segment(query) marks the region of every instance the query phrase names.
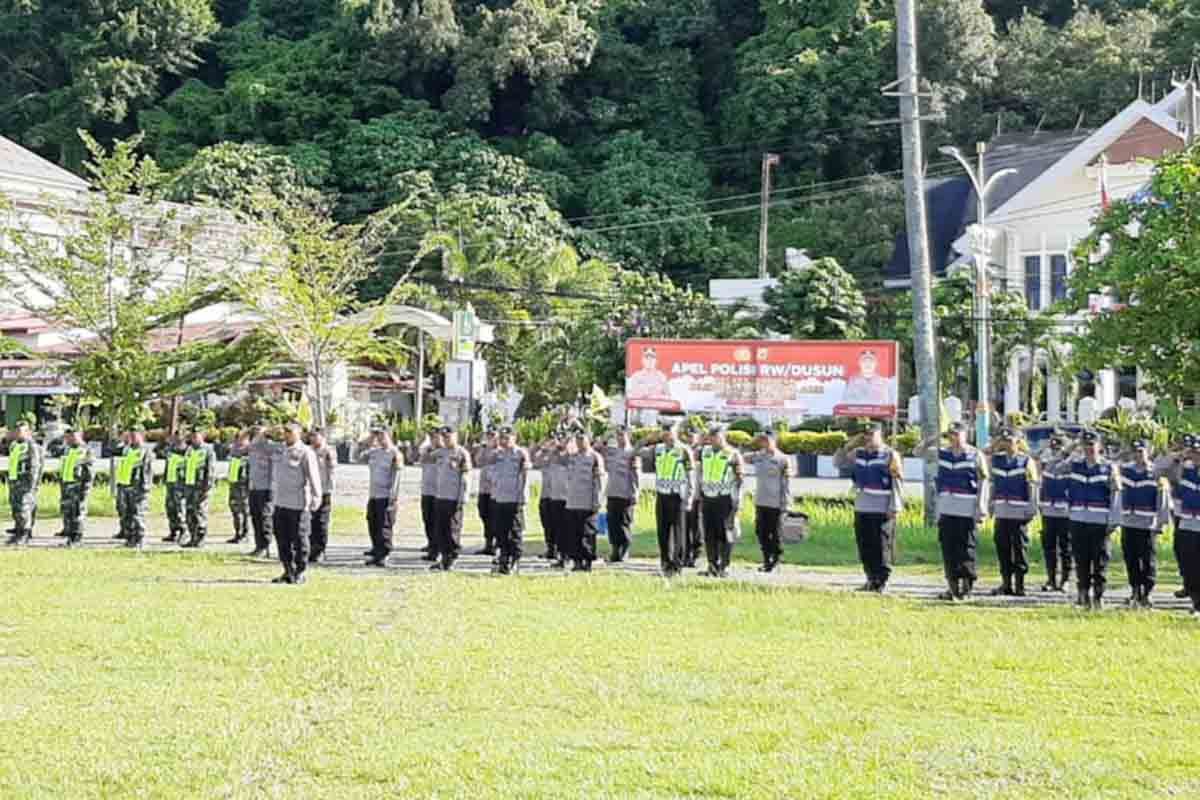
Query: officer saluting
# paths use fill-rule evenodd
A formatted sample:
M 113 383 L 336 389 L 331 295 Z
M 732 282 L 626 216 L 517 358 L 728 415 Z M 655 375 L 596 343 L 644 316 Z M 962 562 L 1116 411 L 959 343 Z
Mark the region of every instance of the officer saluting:
M 1004 428 L 999 432 L 991 458 L 991 477 L 990 508 L 994 521 L 995 544 L 1003 583 L 990 594 L 1025 596 L 1025 577 L 1028 571 L 1027 549 L 1029 541 L 1028 524 L 1036 514 L 1039 479 L 1039 474 L 1034 460 L 1019 450 L 1021 434 L 1012 428 Z
M 551 568 L 562 568 L 567 556 L 566 523 L 567 474 L 566 470 L 567 442 L 561 433 L 556 433 L 551 440 L 545 443 L 534 452 L 534 466 L 542 472 L 541 497 L 539 513 L 547 549 L 542 557 L 552 561 Z
M 249 555 L 253 557 L 268 556 L 273 532 L 273 504 L 272 500 L 273 468 L 276 457 L 282 450 L 280 445 L 270 440 L 264 427 L 259 425 L 251 429 L 251 443 L 247 458 L 249 493 L 249 508 L 251 523 L 255 537 L 255 550 Z
M 1148 442 L 1139 438 L 1131 443 L 1132 459 L 1120 466 L 1122 547 L 1131 593 L 1128 606 L 1148 608 L 1152 605 L 1151 596 L 1157 578 L 1156 536 L 1171 521 L 1171 496 L 1168 479 L 1151 463 Z
M 1063 592 L 1070 579 L 1072 564 L 1068 494 L 1070 462 L 1064 449 L 1065 441 L 1059 433 L 1053 433 L 1047 447 L 1039 457 L 1040 471 L 1042 479 L 1039 500 L 1039 508 L 1042 518 L 1042 531 L 1041 536 L 1044 560 L 1047 572 L 1047 582 L 1040 588 L 1048 592 Z
M 272 524 L 284 573 L 271 582 L 303 585 L 308 562 L 310 514 L 320 507 L 323 492 L 316 456 L 301 440 L 301 426 L 297 423 L 289 423 L 284 430 L 284 447 L 277 452 L 272 467 L 272 498 L 274 506 Z
M 1071 462 L 1068 495 L 1070 507 L 1071 533 L 1078 576 L 1077 602 L 1082 608 L 1103 609 L 1103 597 L 1106 586 L 1106 573 L 1111 554 L 1110 535 L 1120 520 L 1120 482 L 1116 467 L 1108 462 L 1101 453 L 1101 439 L 1094 431 L 1086 431 L 1081 435 L 1082 453 L 1076 452 Z
M 457 433 L 453 428 L 446 426 L 441 429 L 445 445 L 439 465 L 437 497 L 438 525 L 438 540 L 437 544 L 440 561 L 431 565 L 430 570 L 450 571 L 461 550 L 462 513 L 468 491 L 468 483 L 471 466 L 471 458 L 467 450 L 458 444 Z
M 421 468 L 420 507 L 426 543 L 423 549 L 422 561 L 437 561 L 435 542 L 436 538 L 436 499 L 439 462 L 442 445 L 440 430 L 435 429 L 429 432 L 419 451 L 419 460 Z
M 603 458 L 608 475 L 607 486 L 607 504 L 608 534 L 612 552 L 608 559 L 609 563 L 620 563 L 627 558 L 631 542 L 631 529 L 640 488 L 638 455 L 632 446 L 628 429 L 624 426 L 617 426 L 613 444 L 596 448 Z
M 892 572 L 896 518 L 903 506 L 902 487 L 902 466 L 899 455 L 884 443 L 882 424 L 872 423 L 866 430 L 861 446 L 855 447 L 856 441 L 851 439 L 835 456 L 834 463 L 840 469 L 853 469 L 852 479 L 855 492 L 855 538 L 866 581 L 859 591 L 883 592 Z
M 477 491 L 477 508 L 484 535 L 484 546 L 474 554 L 496 556 L 496 537 L 492 527 L 492 505 L 493 499 L 492 484 L 494 460 L 497 450 L 497 432 L 494 427 L 486 431 L 484 443 L 478 447 L 472 457 L 474 464 L 479 469 L 479 477 Z
M 1189 436 L 1185 441 L 1185 448 L 1172 472 L 1171 480 L 1174 485 L 1178 516 L 1178 524 L 1175 532 L 1177 556 L 1179 560 L 1184 583 L 1183 591 L 1192 603 L 1192 616 L 1200 619 L 1200 450 L 1195 439 Z
M 640 452 L 653 456 L 655 467 L 656 507 L 656 523 L 661 567 L 664 577 L 672 577 L 680 572 L 685 556 L 685 512 L 694 493 L 692 457 L 691 452 L 676 440 L 676 426 L 664 424 L 661 443 L 644 449 Z
M 573 562 L 572 571 L 591 571 L 596 555 L 597 517 L 604 491 L 605 467 L 603 457 L 592 448 L 590 435 L 581 427 L 575 431 L 573 452 L 567 457 L 567 488 L 566 511 L 568 522 L 569 555 Z
M 937 449 L 938 469 L 936 478 L 938 529 L 948 590 L 940 595 L 941 599 L 960 600 L 970 595 L 977 578 L 976 558 L 977 542 L 977 525 L 986 518 L 987 468 L 981 453 L 967 443 L 966 427 L 961 423 L 952 423 L 948 430 L 949 446 Z M 922 442 L 921 449 L 929 450 L 932 446 L 931 441 Z
M 517 446 L 513 429 L 509 425 L 499 428 L 498 447 L 494 455 L 492 478 L 492 522 L 499 549 L 499 560 L 494 570 L 500 574 L 517 574 L 523 553 L 523 537 L 525 526 L 525 510 L 527 499 L 527 480 L 531 462 L 528 452 L 523 448 Z
M 755 469 L 755 530 L 764 561 L 759 571 L 769 574 L 777 566 L 782 555 L 781 534 L 783 516 L 791 506 L 790 482 L 792 475 L 791 459 L 779 450 L 775 431 L 768 428 L 759 433 L 760 450 L 746 459 Z

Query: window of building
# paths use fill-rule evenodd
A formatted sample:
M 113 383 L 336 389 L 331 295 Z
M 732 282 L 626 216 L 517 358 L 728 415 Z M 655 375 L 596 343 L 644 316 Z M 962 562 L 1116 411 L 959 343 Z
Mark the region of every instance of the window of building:
M 1052 254 L 1050 260 L 1051 302 L 1057 302 L 1065 300 L 1068 294 L 1067 281 L 1068 277 L 1067 256 L 1063 254 Z
M 1025 275 L 1025 296 L 1029 310 L 1041 310 L 1041 287 L 1042 283 L 1041 272 L 1041 256 L 1034 255 L 1024 257 Z

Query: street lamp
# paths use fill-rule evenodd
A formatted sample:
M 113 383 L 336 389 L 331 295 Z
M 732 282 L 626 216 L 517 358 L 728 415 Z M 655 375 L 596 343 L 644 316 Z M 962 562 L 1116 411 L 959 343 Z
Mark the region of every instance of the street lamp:
M 989 321 L 990 309 L 987 268 L 991 250 L 991 241 L 986 225 L 986 213 L 985 196 L 1002 177 L 1016 173 L 1015 169 L 1003 169 L 990 176 L 986 176 L 984 157 L 987 145 L 980 141 L 976 146 L 978 163 L 975 169 L 957 147 L 945 146 L 939 148 L 939 153 L 952 157 L 962 165 L 974 188 L 978 202 L 976 227 L 971 233 L 972 250 L 976 268 L 975 295 L 977 342 L 977 380 L 976 447 L 986 447 L 990 438 L 990 367 L 991 357 Z

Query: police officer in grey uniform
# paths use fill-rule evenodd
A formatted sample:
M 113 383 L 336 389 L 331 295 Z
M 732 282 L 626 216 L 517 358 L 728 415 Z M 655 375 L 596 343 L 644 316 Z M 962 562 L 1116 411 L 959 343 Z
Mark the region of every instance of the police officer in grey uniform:
M 469 452 L 459 444 L 455 430 L 447 426 L 442 428 L 442 436 L 445 445 L 439 461 L 438 483 L 436 500 L 438 529 L 437 552 L 439 560 L 430 566 L 431 570 L 450 571 L 461 552 L 461 534 L 463 518 L 463 510 L 468 492 L 469 476 L 471 468 L 471 460 Z
M 537 450 L 534 457 L 534 466 L 542 471 L 542 500 L 545 505 L 540 511 L 547 550 L 543 557 L 552 560 L 551 568 L 564 568 L 567 555 L 568 544 L 566 511 L 567 479 L 566 467 L 568 443 L 564 435 L 556 434 L 553 439 Z
M 628 429 L 624 425 L 616 428 L 613 444 L 596 448 L 604 460 L 607 473 L 606 507 L 608 523 L 608 532 L 611 549 L 608 563 L 620 563 L 627 558 L 631 544 L 631 530 L 639 492 L 639 469 L 640 459 L 632 446 Z
M 477 492 L 477 508 L 484 535 L 484 547 L 475 553 L 477 555 L 496 556 L 496 537 L 492 527 L 492 512 L 493 494 L 492 483 L 494 460 L 497 449 L 497 431 L 493 428 L 489 428 L 485 436 L 485 440 L 473 456 L 473 461 L 479 472 Z
M 573 562 L 572 571 L 590 571 L 596 556 L 597 518 L 604 491 L 605 467 L 603 457 L 591 447 L 591 436 L 581 427 L 575 432 L 573 452 L 567 456 L 567 487 L 566 510 L 569 534 L 569 556 Z
M 746 459 L 755 468 L 755 530 L 764 562 L 759 571 L 769 573 L 776 568 L 782 555 L 781 531 L 783 518 L 791 504 L 790 482 L 792 475 L 791 459 L 779 450 L 775 430 L 767 429 L 759 433 L 760 450 Z
M 320 507 L 312 514 L 310 537 L 309 564 L 321 563 L 324 559 L 328 541 L 332 502 L 332 495 L 335 489 L 335 474 L 337 462 L 336 453 L 326 440 L 324 431 L 317 429 L 310 434 L 310 446 L 317 460 L 322 484 L 322 499 Z
M 272 583 L 303 584 L 308 561 L 310 514 L 320 507 L 323 492 L 317 460 L 311 449 L 301 442 L 302 428 L 298 423 L 290 423 L 284 430 L 284 445 L 275 455 L 272 467 L 272 526 L 284 572 Z
M 527 499 L 527 480 L 531 462 L 528 451 L 516 445 L 514 430 L 507 425 L 499 429 L 498 447 L 494 455 L 492 478 L 492 522 L 499 549 L 499 557 L 494 571 L 504 575 L 517 573 L 523 553 L 523 537 L 525 525 L 525 511 Z
M 420 507 L 426 543 L 423 549 L 423 561 L 436 561 L 436 527 L 437 523 L 436 508 L 437 485 L 442 445 L 442 438 L 439 430 L 433 430 L 419 450 L 419 460 L 421 467 Z
M 371 446 L 359 456 L 359 461 L 368 465 L 369 473 L 369 493 L 366 516 L 371 545 L 366 565 L 383 567 L 393 548 L 393 530 L 403 469 L 403 459 L 399 449 L 395 447 L 388 432 L 383 427 L 377 427 L 372 430 Z
M 280 445 L 270 440 L 264 427 L 260 425 L 252 428 L 252 440 L 247 457 L 249 473 L 249 506 L 251 522 L 255 537 L 255 549 L 250 555 L 256 557 L 268 557 L 272 538 L 273 514 L 272 490 L 273 478 L 272 470 L 275 458 L 282 450 Z

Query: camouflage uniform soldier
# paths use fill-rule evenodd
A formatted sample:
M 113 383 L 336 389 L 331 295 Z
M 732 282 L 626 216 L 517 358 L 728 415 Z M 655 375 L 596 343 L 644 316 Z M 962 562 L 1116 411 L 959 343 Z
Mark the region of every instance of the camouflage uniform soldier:
M 215 472 L 215 454 L 212 447 L 204 442 L 203 432 L 196 430 L 191 433 L 190 445 L 187 451 L 185 466 L 186 502 L 187 506 L 186 515 L 189 541 L 182 547 L 201 548 L 207 533 L 209 496 Z
M 251 439 L 248 431 L 242 431 L 231 449 L 229 467 L 227 478 L 229 486 L 229 508 L 233 519 L 234 535 L 227 543 L 231 544 L 241 543 L 248 535 L 249 527 L 249 474 L 247 458 Z
M 170 440 L 165 469 L 164 481 L 166 493 L 165 506 L 170 530 L 168 536 L 162 538 L 164 542 L 184 541 L 186 499 L 185 494 L 184 471 L 186 447 L 179 434 L 175 434 Z
M 62 461 L 60 491 L 60 507 L 62 512 L 63 526 L 66 538 L 65 547 L 71 547 L 80 543 L 83 533 L 83 526 L 88 510 L 88 497 L 94 476 L 92 455 L 89 449 L 85 446 L 82 433 L 68 428 L 65 437 L 67 448 Z
M 140 549 L 143 545 L 146 529 L 145 519 L 153 478 L 153 450 L 145 446 L 145 434 L 143 426 L 135 426 L 127 435 L 128 446 L 117 463 L 115 480 L 118 494 L 118 507 L 121 513 L 121 528 L 127 547 Z
M 17 424 L 15 440 L 10 444 L 7 473 L 11 507 L 14 523 L 14 532 L 8 543 L 14 545 L 32 540 L 34 516 L 36 512 L 36 498 L 42 463 L 42 450 L 33 440 L 28 423 L 22 421 Z

